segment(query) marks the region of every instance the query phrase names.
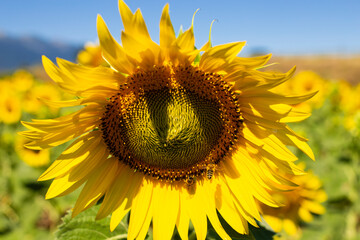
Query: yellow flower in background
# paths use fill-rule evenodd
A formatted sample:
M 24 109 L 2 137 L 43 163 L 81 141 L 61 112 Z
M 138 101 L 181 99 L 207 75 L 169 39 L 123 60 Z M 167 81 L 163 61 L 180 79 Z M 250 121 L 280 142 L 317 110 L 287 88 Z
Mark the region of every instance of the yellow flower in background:
M 318 177 L 310 171 L 305 174 L 306 175 L 294 176 L 288 175 L 290 181 L 298 185 L 293 191 L 274 191 L 270 193 L 279 203 L 283 204 L 283 207 L 277 208 L 273 208 L 263 204 L 261 204 L 262 213 L 265 220 L 272 228 L 276 232 L 280 232 L 283 230 L 290 235 L 299 235 L 299 222 L 310 222 L 314 219 L 312 214 L 325 214 L 325 208 L 320 204 L 328 199 L 325 191 L 321 189 L 322 184 Z M 299 164 L 299 168 L 303 169 L 305 168 L 305 164 Z
M 91 43 L 87 43 L 84 48 L 84 49 L 79 52 L 77 56 L 77 62 L 82 65 L 93 67 L 96 67 L 101 65 L 104 66 L 108 66 L 107 62 L 102 58 L 102 51 L 100 45 Z
M 349 82 L 345 81 L 339 81 L 337 85 L 338 85 L 339 97 L 339 102 L 338 104 L 341 108 L 346 114 L 353 114 L 357 111 L 360 110 L 360 101 L 359 97 L 360 89 L 359 85 L 355 87 L 350 84 Z
M 47 115 L 49 111 L 53 114 L 57 114 L 58 110 L 57 108 L 49 108 L 42 102 L 45 101 L 57 101 L 61 100 L 61 95 L 58 89 L 54 86 L 48 83 L 43 83 L 38 85 L 37 85 L 30 89 L 24 96 L 23 102 L 22 104 L 24 111 L 34 114 L 38 117 L 42 118 L 46 116 L 48 116 Z
M 7 76 L 0 78 L 0 96 L 4 95 L 5 94 L 9 94 L 9 92 L 15 93 L 14 92 L 12 85 L 12 84 L 9 77 Z
M 19 136 L 15 138 L 15 150 L 19 157 L 23 161 L 30 166 L 35 167 L 39 167 L 48 165 L 50 162 L 50 154 L 49 149 L 37 150 L 32 150 L 25 147 L 23 146 L 30 141 L 28 141 L 28 140 L 23 137 Z
M 358 122 L 359 124 L 360 108 L 360 101 L 359 97 L 360 91 L 360 84 L 353 86 L 346 81 L 339 81 L 336 86 L 337 86 L 338 94 L 333 100 L 338 107 L 344 112 L 344 124 L 345 128 L 352 132 L 353 134 L 357 135 L 359 131 L 359 127 Z
M 317 108 L 318 107 L 322 106 L 323 103 L 325 99 L 326 94 L 328 94 L 329 85 L 328 81 L 327 81 L 321 77 L 316 73 L 312 71 L 303 71 L 298 74 L 294 76 L 293 81 L 294 94 L 303 94 L 309 92 L 316 92 L 317 90 L 317 94 L 307 102 Z
M 4 122 L 6 124 L 12 124 L 20 121 L 21 115 L 21 104 L 20 100 L 16 94 L 11 91 L 11 89 L 2 89 L 5 90 L 0 92 L 2 92 L 0 96 L 0 122 Z M 5 86 L 1 84 L 0 87 L 1 87 Z
M 255 199 L 274 208 L 279 205 L 267 189 L 291 189 L 292 183 L 280 176 L 285 174 L 296 175 L 304 172 L 293 163 L 297 159 L 286 145 L 298 147 L 313 159 L 313 154 L 305 139 L 293 132 L 285 123 L 301 121 L 310 114 L 293 111 L 291 105 L 300 103 L 312 97 L 314 93 L 297 97 L 288 97 L 274 93 L 270 90 L 289 79 L 294 74 L 294 68 L 285 74 L 265 73 L 257 70 L 270 59 L 270 55 L 251 58 L 236 57 L 246 42 L 237 42 L 211 47 L 209 42 L 200 49 L 195 49 L 193 27 L 176 37 L 170 18 L 168 4 L 164 7 L 160 22 L 160 44 L 153 42 L 149 35 L 140 10 L 133 13 L 123 1 L 119 1 L 120 12 L 125 29 L 121 35 L 122 45 L 116 42 L 110 34 L 102 18 L 98 16 L 97 27 L 103 57 L 112 67 L 89 67 L 58 59 L 56 67 L 47 57 L 43 58 L 44 67 L 49 76 L 63 89 L 80 98 L 69 101 L 47 103 L 53 107 L 85 106 L 78 111 L 59 118 L 22 123 L 30 130 L 21 133 L 32 141 L 25 146 L 31 149 L 41 150 L 56 146 L 75 139 L 70 145 L 42 175 L 40 181 L 54 179 L 46 195 L 48 199 L 67 194 L 84 185 L 73 210 L 73 216 L 90 207 L 103 197 L 97 220 L 112 213 L 110 227 L 113 231 L 126 214 L 131 211 L 127 239 L 144 238 L 152 221 L 154 239 L 170 239 L 176 226 L 181 238 L 187 239 L 190 219 L 195 229 L 198 239 L 206 239 L 208 219 L 221 238 L 230 239 L 219 222 L 217 212 L 240 234 L 248 234 L 248 223 L 257 226 L 256 220 L 262 221 Z
M 293 95 L 299 95 L 304 94 L 310 92 L 318 92 L 315 96 L 308 101 L 295 105 L 293 106 L 298 110 L 308 112 L 315 108 L 321 107 L 323 105 L 325 98 L 328 93 L 329 87 L 329 82 L 322 78 L 316 73 L 312 71 L 302 71 L 295 75 L 292 79 L 281 85 L 275 89 L 277 93 L 286 92 Z
M 34 82 L 34 78 L 32 74 L 25 70 L 21 69 L 14 72 L 11 77 L 11 80 L 14 90 L 20 92 L 24 92 L 28 90 L 33 86 Z

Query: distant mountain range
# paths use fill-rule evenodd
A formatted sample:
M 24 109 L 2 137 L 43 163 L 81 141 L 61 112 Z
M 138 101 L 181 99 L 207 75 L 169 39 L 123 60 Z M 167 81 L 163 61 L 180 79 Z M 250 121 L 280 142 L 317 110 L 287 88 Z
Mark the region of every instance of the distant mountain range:
M 63 58 L 70 61 L 75 61 L 77 53 L 83 46 L 77 46 L 56 42 L 49 41 L 36 37 L 17 37 L 9 36 L 2 34 L 0 37 L 0 71 L 11 71 L 21 67 L 27 67 L 41 63 L 41 56 L 45 55 L 53 61 L 57 57 Z

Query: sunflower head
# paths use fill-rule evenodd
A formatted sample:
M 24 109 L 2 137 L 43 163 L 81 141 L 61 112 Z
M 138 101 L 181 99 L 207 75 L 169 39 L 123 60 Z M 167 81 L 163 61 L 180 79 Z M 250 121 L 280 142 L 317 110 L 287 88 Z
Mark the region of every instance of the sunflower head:
M 240 108 L 235 95 L 231 91 L 229 85 L 223 81 L 221 75 L 205 73 L 198 68 L 190 65 L 186 66 L 166 66 L 157 67 L 144 71 L 138 70 L 132 75 L 128 77 L 127 84 L 121 87 L 117 93 L 111 97 L 101 120 L 102 136 L 111 154 L 121 159 L 129 166 L 146 174 L 161 180 L 172 181 L 186 180 L 191 176 L 199 177 L 204 174 L 209 163 L 217 164 L 230 152 L 230 148 L 233 146 L 242 127 Z M 111 139 L 117 139 L 116 143 Z
M 248 234 L 248 222 L 256 227 L 261 218 L 255 199 L 271 206 L 279 206 L 267 190 L 272 189 L 289 189 L 292 183 L 281 175 L 288 174 L 301 174 L 302 170 L 293 163 L 297 158 L 286 146 L 296 146 L 314 159 L 312 152 L 305 139 L 293 132 L 285 123 L 300 121 L 307 118 L 309 114 L 293 110 L 291 105 L 300 103 L 312 97 L 314 93 L 303 96 L 288 97 L 274 93 L 271 89 L 287 80 L 293 75 L 295 68 L 286 73 L 269 73 L 258 71 L 270 60 L 270 55 L 251 58 L 237 57 L 245 42 L 236 42 L 212 47 L 210 41 L 200 48 L 195 48 L 193 25 L 176 37 L 170 18 L 168 4 L 164 7 L 160 20 L 160 44 L 156 43 L 151 39 L 140 10 L 133 13 L 125 3 L 119 0 L 119 8 L 125 30 L 121 34 L 121 45 L 111 36 L 101 16 L 96 20 L 102 56 L 109 66 L 85 66 L 58 59 L 57 66 L 44 56 L 43 61 L 46 72 L 64 90 L 78 97 L 71 101 L 48 103 L 56 107 L 83 106 L 80 110 L 69 115 L 49 120 L 38 120 L 23 123 L 29 130 L 21 133 L 32 141 L 25 146 L 37 150 L 53 147 L 75 139 L 38 180 L 53 180 L 46 197 L 51 198 L 67 194 L 84 184 L 73 211 L 74 216 L 103 199 L 97 218 L 112 214 L 110 228 L 114 229 L 130 210 L 129 239 L 144 238 L 152 221 L 155 239 L 171 239 L 175 224 L 181 237 L 187 239 L 189 220 L 193 223 L 198 239 L 205 239 L 207 230 L 207 218 L 222 239 L 230 239 L 218 219 L 218 213 L 240 234 Z
M 322 184 L 319 178 L 310 171 L 309 170 L 306 174 L 298 176 L 289 176 L 291 181 L 298 185 L 293 191 L 285 192 L 274 191 L 270 194 L 284 206 L 277 208 L 272 208 L 263 204 L 261 206 L 262 211 L 265 221 L 277 232 L 284 230 L 287 234 L 292 235 L 299 234 L 299 224 L 302 222 L 310 222 L 314 219 L 312 214 L 320 215 L 325 213 L 325 208 L 320 204 L 327 200 L 327 195 L 322 188 Z M 305 169 L 305 164 L 302 163 L 298 165 L 301 169 Z

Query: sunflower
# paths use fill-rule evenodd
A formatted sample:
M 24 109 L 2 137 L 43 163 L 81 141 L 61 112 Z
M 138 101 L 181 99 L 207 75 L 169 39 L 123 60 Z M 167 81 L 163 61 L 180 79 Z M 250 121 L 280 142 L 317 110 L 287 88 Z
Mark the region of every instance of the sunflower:
M 299 235 L 299 224 L 302 222 L 310 223 L 313 219 L 313 214 L 325 214 L 325 208 L 320 204 L 327 200 L 327 195 L 322 188 L 322 184 L 319 178 L 310 171 L 308 171 L 305 175 L 297 176 L 289 176 L 291 181 L 298 185 L 294 190 L 289 192 L 283 191 L 284 192 L 274 191 L 270 194 L 279 202 L 283 204 L 283 207 L 278 208 L 274 208 L 261 204 L 262 213 L 265 220 L 276 232 L 280 232 L 283 230 L 290 235 Z M 305 164 L 298 165 L 301 169 L 305 169 Z
M 58 108 L 47 108 L 47 106 L 42 102 L 54 101 L 58 101 L 61 99 L 61 95 L 59 91 L 55 86 L 51 84 L 43 83 L 44 84 L 39 84 L 30 89 L 24 96 L 22 106 L 25 112 L 31 113 L 37 115 L 35 116 L 40 117 L 49 116 L 49 113 L 52 113 L 51 117 L 52 116 L 58 113 Z
M 22 160 L 28 165 L 34 167 L 39 167 L 48 165 L 50 161 L 50 153 L 49 149 L 37 150 L 32 150 L 24 147 L 25 143 L 30 142 L 24 138 L 20 136 L 17 136 L 15 140 L 15 150 L 20 158 Z
M 97 44 L 91 43 L 86 43 L 84 49 L 79 52 L 77 56 L 77 62 L 82 65 L 96 67 L 100 65 L 104 66 L 108 66 L 107 62 L 103 59 L 102 55 L 102 51 L 101 47 Z
M 345 128 L 351 132 L 352 134 L 356 134 L 358 126 L 358 122 L 360 109 L 360 100 L 358 99 L 358 95 L 360 92 L 360 84 L 353 86 L 347 81 L 342 80 L 335 83 L 335 94 L 333 95 L 331 100 L 333 105 L 338 107 L 342 111 L 344 115 L 344 124 Z
M 133 13 L 125 3 L 119 0 L 119 8 L 125 30 L 121 34 L 122 46 L 111 36 L 101 16 L 97 20 L 97 28 L 103 57 L 110 66 L 87 67 L 58 59 L 57 66 L 44 56 L 43 64 L 48 75 L 66 91 L 78 97 L 76 100 L 48 103 L 52 106 L 64 107 L 83 105 L 81 109 L 69 115 L 49 120 L 36 120 L 22 124 L 30 130 L 21 133 L 33 141 L 25 146 L 31 149 L 39 150 L 56 146 L 74 140 L 50 167 L 40 176 L 39 181 L 54 179 L 45 197 L 52 198 L 67 194 L 84 185 L 72 212 L 73 217 L 97 203 L 99 199 L 103 199 L 97 217 L 99 219 L 111 214 L 110 230 L 114 230 L 126 214 L 130 211 L 128 239 L 144 238 L 152 221 L 154 239 L 171 239 L 175 225 L 182 239 L 187 239 L 190 219 L 194 227 L 198 239 L 205 239 L 207 232 L 207 218 L 221 238 L 230 239 L 219 221 L 218 214 L 235 230 L 241 234 L 249 233 L 248 223 L 255 226 L 261 219 L 255 199 L 272 207 L 279 206 L 267 190 L 272 189 L 288 189 L 292 183 L 283 178 L 282 174 L 301 174 L 302 170 L 293 163 L 297 158 L 285 145 L 297 146 L 312 158 L 315 158 L 305 139 L 293 132 L 285 123 L 301 121 L 310 115 L 293 110 L 289 104 L 296 104 L 311 98 L 314 94 L 288 97 L 273 93 L 271 89 L 289 79 L 293 75 L 295 68 L 284 74 L 266 73 L 258 71 L 270 59 L 270 55 L 251 58 L 236 57 L 246 42 L 237 42 L 211 47 L 210 40 L 202 47 L 196 50 L 192 23 L 189 29 L 176 37 L 170 18 L 168 4 L 164 7 L 160 21 L 160 44 L 153 42 L 150 37 L 140 10 Z
M 294 106 L 297 110 L 309 112 L 314 108 L 318 108 L 322 106 L 327 95 L 329 91 L 330 86 L 330 82 L 324 79 L 316 73 L 312 71 L 302 71 L 297 74 L 289 81 L 275 89 L 276 93 L 280 93 L 284 91 L 294 94 L 299 95 L 304 93 L 317 91 L 317 94 L 307 102 L 303 102 Z
M 28 90 L 33 86 L 34 82 L 34 78 L 32 74 L 25 70 L 21 69 L 15 71 L 13 75 L 11 77 L 11 81 L 15 90 L 19 92 L 24 92 Z
M 5 91 L 0 91 L 1 92 L 2 92 L 0 96 L 0 122 L 4 122 L 6 124 L 13 124 L 19 122 L 19 121 L 21 117 L 21 103 L 19 98 L 17 94 L 10 89 L 2 89 Z M 0 86 L 5 86 L 2 84 L 0 84 Z

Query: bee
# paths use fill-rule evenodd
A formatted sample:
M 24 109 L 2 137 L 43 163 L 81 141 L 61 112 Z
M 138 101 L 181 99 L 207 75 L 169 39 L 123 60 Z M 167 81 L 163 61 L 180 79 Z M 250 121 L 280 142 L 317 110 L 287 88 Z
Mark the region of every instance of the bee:
M 207 179 L 211 180 L 214 174 L 216 166 L 215 163 L 209 163 L 206 167 L 206 175 Z
M 185 181 L 188 187 L 191 187 L 195 182 L 195 178 L 194 174 L 189 174 L 191 175 L 188 175 L 187 179 Z
M 213 162 L 211 162 L 209 163 L 202 168 L 205 169 L 206 178 L 209 180 L 211 180 L 214 175 L 216 169 L 217 172 L 220 168 L 218 165 Z

